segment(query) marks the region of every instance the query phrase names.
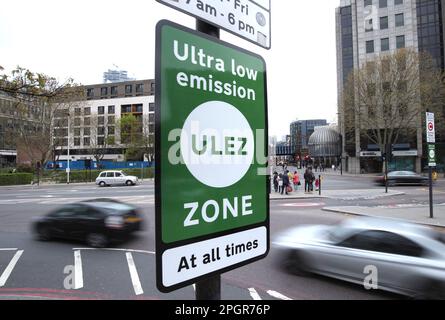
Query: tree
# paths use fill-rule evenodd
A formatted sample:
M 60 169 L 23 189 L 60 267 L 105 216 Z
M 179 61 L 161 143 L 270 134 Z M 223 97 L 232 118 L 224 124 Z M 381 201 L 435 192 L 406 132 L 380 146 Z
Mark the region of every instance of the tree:
M 347 144 L 353 140 L 357 134 L 380 147 L 381 151 L 385 150 L 385 146 L 398 143 L 402 138 L 406 141 L 417 141 L 417 133 L 425 127 L 422 120 L 427 109 L 441 112 L 444 101 L 444 75 L 441 70 L 434 67 L 432 60 L 426 53 L 418 53 L 410 49 L 401 49 L 394 53 L 379 56 L 363 65 L 362 67 L 351 72 L 342 94 L 342 113 L 344 117 L 343 121 Z
M 69 108 L 73 104 L 82 100 L 83 90 L 70 79 L 63 83 L 54 78 L 41 73 L 35 73 L 25 68 L 17 67 L 10 75 L 4 74 L 0 76 L 0 92 L 14 99 L 15 119 L 14 128 L 17 133 L 15 141 L 27 155 L 33 165 L 37 168 L 43 167 L 46 162 L 52 158 L 55 148 L 55 142 L 53 128 L 53 121 L 59 110 Z M 40 170 L 38 170 L 38 177 L 40 174 Z
M 126 148 L 125 157 L 127 161 L 135 161 L 143 159 L 144 152 L 143 123 L 143 119 L 132 114 L 127 114 L 122 117 L 119 122 L 118 126 L 120 130 L 121 142 Z
M 152 162 L 154 161 L 155 153 L 155 141 L 153 120 L 150 116 L 152 115 L 148 114 L 150 115 L 145 115 L 143 121 L 143 128 L 142 139 L 141 143 L 143 152 L 146 157 L 147 157 L 148 161 Z
M 112 134 L 108 131 L 105 125 L 105 118 L 103 122 L 99 121 L 99 115 L 96 114 L 91 117 L 90 124 L 91 125 L 90 130 L 90 143 L 88 148 L 90 155 L 91 153 L 98 164 L 103 160 L 109 146 L 115 145 L 114 133 Z

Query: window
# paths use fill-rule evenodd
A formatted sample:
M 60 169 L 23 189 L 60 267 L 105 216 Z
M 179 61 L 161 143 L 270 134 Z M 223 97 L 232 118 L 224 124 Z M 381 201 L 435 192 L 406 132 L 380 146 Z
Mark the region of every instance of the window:
M 125 94 L 131 94 L 132 92 L 132 85 L 126 85 L 125 88 Z
M 404 26 L 404 14 L 402 13 L 400 14 L 396 14 L 395 17 L 395 26 L 398 27 Z
M 143 84 L 136 84 L 136 93 L 143 93 Z
M 380 29 L 388 29 L 388 16 L 383 16 L 385 17 L 380 17 Z
M 374 51 L 374 41 L 372 40 L 368 41 L 366 41 L 366 53 L 373 53 Z
M 90 144 L 90 138 L 88 137 L 84 137 L 84 143 L 83 141 L 84 146 L 89 146 Z
M 405 36 L 403 35 L 401 36 L 397 36 L 396 39 L 396 48 L 398 49 L 405 48 Z
M 91 107 L 88 107 L 84 108 L 84 115 L 90 115 L 91 113 Z
M 112 86 L 111 89 L 111 96 L 117 96 L 118 94 L 118 87 L 116 86 Z
M 106 96 L 108 93 L 108 88 L 106 87 L 102 87 L 101 90 L 101 96 Z
M 379 8 L 387 8 L 387 0 L 379 0 Z
M 80 116 L 81 114 L 81 108 L 75 108 L 75 116 Z
M 110 178 L 114 177 L 114 172 L 107 172 L 106 176 Z
M 153 112 L 154 110 L 155 112 L 155 104 L 153 103 L 149 103 L 149 111 Z
M 149 133 L 154 133 L 155 131 L 155 126 L 153 124 L 149 124 Z
M 403 0 L 394 0 L 394 5 L 398 5 L 403 4 Z
M 98 109 L 98 114 L 104 114 L 105 110 L 105 107 L 103 106 L 99 106 Z
M 88 89 L 87 90 L 87 97 L 89 98 L 93 98 L 94 96 L 94 88 L 90 88 Z
M 153 92 L 155 89 L 155 83 L 152 82 L 151 85 L 151 91 Z
M 98 127 L 97 130 L 98 135 L 104 135 L 105 133 L 105 128 L 103 127 Z
M 115 107 L 113 104 L 112 106 L 108 106 L 108 114 L 115 114 Z
M 74 131 L 74 135 L 76 136 L 80 136 L 80 128 L 75 128 Z
M 80 118 L 75 118 L 74 121 L 74 126 L 80 126 Z
M 103 125 L 104 123 L 104 116 L 101 116 L 96 119 L 98 119 L 98 123 L 99 125 Z
M 90 134 L 90 128 L 84 128 L 84 134 L 85 136 L 89 136 Z
M 149 114 L 149 123 L 156 121 L 155 120 L 155 115 L 153 114 Z
M 97 144 L 103 146 L 105 144 L 105 140 L 104 137 L 98 137 L 97 140 Z
M 122 177 L 122 174 L 118 172 L 116 172 L 115 175 L 117 177 Z
M 111 125 L 115 123 L 115 116 L 108 116 L 108 124 Z
M 74 140 L 74 146 L 80 146 L 80 138 L 79 137 L 75 137 Z
M 381 51 L 388 51 L 389 49 L 389 38 L 385 38 L 381 39 Z
M 91 122 L 90 117 L 86 117 L 85 119 L 84 117 L 84 124 L 85 126 L 89 126 Z
M 121 108 L 121 113 L 131 113 L 131 105 L 122 105 Z
M 143 105 L 141 104 L 137 104 L 139 105 L 135 105 L 135 112 L 140 113 L 144 112 L 143 111 Z
M 364 0 L 364 6 L 366 7 L 367 6 L 371 6 L 372 4 L 372 0 Z
M 106 173 L 104 172 L 100 174 L 100 177 L 106 177 Z
M 108 129 L 108 135 L 112 135 L 115 134 L 115 127 L 113 126 L 109 126 Z

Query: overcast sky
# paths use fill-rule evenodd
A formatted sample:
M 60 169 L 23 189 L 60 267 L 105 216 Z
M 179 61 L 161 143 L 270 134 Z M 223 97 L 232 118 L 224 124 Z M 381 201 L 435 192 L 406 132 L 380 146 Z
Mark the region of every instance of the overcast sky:
M 78 83 L 87 84 L 102 83 L 103 72 L 115 66 L 128 71 L 130 76 L 140 79 L 154 79 L 155 25 L 160 19 L 168 19 L 191 28 L 195 27 L 195 19 L 152 0 L 10 0 L 4 0 L 0 9 L 0 65 L 9 70 L 18 65 L 56 77 L 61 81 L 71 77 Z M 272 47 L 269 51 L 222 31 L 221 39 L 262 55 L 266 59 L 268 72 L 269 129 L 271 134 L 280 137 L 289 133 L 289 124 L 296 119 L 324 118 L 330 122 L 335 121 L 337 111 L 335 25 L 335 8 L 339 2 L 335 0 L 302 1 L 298 0 L 272 0 Z

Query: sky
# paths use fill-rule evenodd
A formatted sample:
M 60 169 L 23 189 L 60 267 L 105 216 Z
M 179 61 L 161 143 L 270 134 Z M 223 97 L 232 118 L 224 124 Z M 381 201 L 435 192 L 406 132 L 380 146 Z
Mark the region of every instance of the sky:
M 154 79 L 155 57 L 155 27 L 157 22 L 163 19 L 171 20 L 190 28 L 195 28 L 195 19 L 153 0 L 16 0 L 2 2 L 0 9 L 0 65 L 9 71 L 18 66 L 56 77 L 60 82 L 72 77 L 77 82 L 85 85 L 101 83 L 104 71 L 118 67 L 129 72 L 130 76 L 139 79 Z M 289 133 L 289 126 L 292 121 L 310 119 L 325 119 L 329 122 L 337 122 L 337 96 L 335 10 L 340 1 L 334 0 L 302 1 L 298 0 L 271 0 L 272 49 L 267 50 L 222 30 L 220 39 L 263 56 L 266 60 L 268 80 L 269 133 L 280 138 Z

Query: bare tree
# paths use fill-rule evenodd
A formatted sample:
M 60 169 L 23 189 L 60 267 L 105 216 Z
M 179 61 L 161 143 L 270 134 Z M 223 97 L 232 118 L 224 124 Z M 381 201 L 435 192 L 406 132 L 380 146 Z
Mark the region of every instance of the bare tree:
M 107 149 L 111 146 L 115 145 L 114 133 L 111 135 L 107 128 L 107 122 L 104 116 L 97 115 L 99 114 L 95 114 L 91 116 L 90 125 L 91 125 L 90 132 L 90 144 L 88 148 L 90 153 L 94 158 L 98 165 L 103 160 L 106 154 Z M 100 118 L 101 117 L 104 119 L 100 120 Z
M 53 156 L 55 141 L 53 133 L 53 123 L 58 110 L 65 109 L 70 105 L 82 100 L 83 90 L 74 83 L 72 79 L 68 79 L 65 83 L 61 83 L 54 78 L 40 73 L 34 73 L 27 69 L 18 67 L 9 75 L 4 74 L 0 78 L 0 91 L 14 99 L 16 140 L 17 144 L 21 146 L 21 150 L 26 153 L 32 164 L 39 168 L 45 164 Z M 40 169 L 37 174 L 40 175 Z
M 343 102 L 341 107 L 344 118 L 345 135 L 351 140 L 359 130 L 360 137 L 365 137 L 368 141 L 380 146 L 380 150 L 385 150 L 385 145 L 397 144 L 403 136 L 405 141 L 417 141 L 417 132 L 425 125 L 422 120 L 427 109 L 441 112 L 444 101 L 444 76 L 441 70 L 435 68 L 430 57 L 426 54 L 407 49 L 401 49 L 394 53 L 380 56 L 368 62 L 350 74 L 342 95 Z

